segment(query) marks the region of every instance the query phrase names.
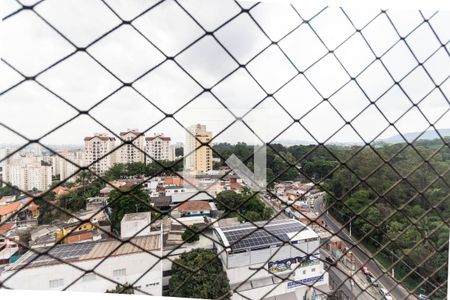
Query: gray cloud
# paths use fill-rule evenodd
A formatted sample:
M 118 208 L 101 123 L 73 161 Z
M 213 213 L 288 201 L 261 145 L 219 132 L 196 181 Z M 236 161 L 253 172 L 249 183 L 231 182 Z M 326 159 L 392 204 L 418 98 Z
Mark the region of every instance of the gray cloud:
M 424 21 L 419 12 L 412 10 L 390 10 L 366 27 L 363 27 L 380 12 L 376 9 L 328 8 L 315 17 L 324 7 L 295 5 L 297 12 L 285 4 L 262 3 L 251 9 L 250 15 L 242 14 L 214 34 L 240 64 L 246 64 L 257 53 L 269 45 L 270 40 L 277 41 L 293 30 L 298 28 L 278 44 L 288 57 L 272 45 L 243 69 L 235 70 L 239 65 L 210 37 L 205 38 L 174 59 L 198 82 L 208 88 L 213 86 L 222 78 L 233 72 L 228 78 L 213 88 L 213 92 L 233 114 L 243 116 L 267 95 L 263 90 L 274 94 L 275 99 L 295 118 L 303 117 L 300 123 L 320 141 L 325 140 L 347 121 L 353 120 L 352 124 L 365 140 L 372 139 L 411 107 L 410 98 L 415 104 L 425 98 L 418 107 L 410 111 L 395 124 L 403 132 L 420 131 L 439 118 L 448 108 L 450 58 L 447 51 L 440 46 L 450 40 L 450 18 L 447 12 L 438 12 L 429 22 L 435 32 L 425 22 L 412 35 L 408 33 Z M 185 0 L 180 8 L 174 1 L 164 1 L 132 22 L 144 37 L 129 25 L 123 25 L 86 50 L 123 82 L 130 82 L 140 78 L 132 85 L 142 96 L 129 87 L 123 88 L 90 112 L 92 116 L 116 133 L 129 128 L 147 129 L 163 118 L 164 114 L 147 101 L 145 97 L 164 112 L 172 114 L 201 92 L 202 88 L 172 61 L 163 62 L 166 55 L 173 56 L 204 34 L 202 27 L 208 31 L 214 30 L 225 21 L 239 14 L 240 9 L 233 1 Z M 107 0 L 117 16 L 100 1 L 47 0 L 36 6 L 35 10 L 69 39 L 68 43 L 31 11 L 22 11 L 3 21 L 1 57 L 25 76 L 32 76 L 76 50 L 70 43 L 84 47 L 120 23 L 120 18 L 131 20 L 158 2 L 143 0 Z M 88 109 L 121 86 L 120 82 L 86 53 L 77 53 L 35 78 L 58 96 L 53 95 L 34 82 L 25 82 L 0 96 L 1 122 L 30 138 L 37 138 L 77 114 L 75 110 L 58 99 L 63 98 L 79 109 Z M 286 140 L 313 140 L 292 118 L 270 96 L 244 119 L 260 137 L 269 140 L 289 127 L 279 138 Z M 198 122 L 206 124 L 215 134 L 233 122 L 233 117 L 210 93 L 204 93 L 174 116 L 185 126 Z M 81 116 L 44 139 L 45 144 L 81 143 L 83 137 L 105 129 L 86 116 Z M 256 141 L 255 136 L 239 121 L 217 137 L 217 141 Z M 184 139 L 184 131 L 174 120 L 166 119 L 148 132 L 164 132 L 180 142 Z M 23 77 L 1 61 L 0 66 L 0 93 L 20 81 Z M 331 140 L 337 142 L 362 142 L 348 125 Z M 1 127 L 0 144 L 19 142 L 19 138 Z M 391 49 L 379 62 L 372 62 L 391 47 L 400 39 L 387 17 L 392 20 L 400 35 L 408 37 Z M 5 1 L 3 14 L 7 15 L 19 8 L 14 1 Z M 438 128 L 450 128 L 450 118 L 447 114 L 436 124 Z M 349 38 L 335 53 L 345 68 L 326 49 L 333 49 Z M 394 83 L 380 62 L 383 62 L 399 85 L 391 88 Z M 431 55 L 439 49 L 421 68 L 412 69 Z M 398 133 L 391 127 L 381 137 Z M 357 117 L 360 112 L 378 98 L 377 107 L 372 105 Z M 309 113 L 307 112 L 321 102 L 323 97 L 330 98 Z M 185 13 L 184 8 L 197 19 L 198 25 Z M 286 81 L 297 75 L 296 69 L 303 72 L 286 85 Z M 302 24 L 302 18 L 306 20 L 313 18 L 309 24 Z M 429 94 L 437 83 L 441 87 Z M 253 4 L 245 1 L 245 9 Z M 155 67 L 153 71 L 141 77 L 148 70 Z M 355 76 L 357 81 L 346 82 Z M 249 17 L 256 19 L 258 26 Z M 255 83 L 252 75 L 262 87 Z M 361 33 L 355 33 L 355 26 Z

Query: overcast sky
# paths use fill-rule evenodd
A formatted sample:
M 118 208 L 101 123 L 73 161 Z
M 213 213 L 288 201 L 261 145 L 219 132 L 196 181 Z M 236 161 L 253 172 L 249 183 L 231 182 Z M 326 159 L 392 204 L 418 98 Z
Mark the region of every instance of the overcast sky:
M 274 139 L 312 141 L 310 134 L 322 143 L 343 126 L 330 142 L 362 142 L 361 138 L 371 141 L 393 122 L 402 133 L 426 130 L 431 121 L 438 128 L 450 128 L 449 97 L 450 44 L 450 17 L 448 12 L 422 12 L 411 10 L 389 10 L 383 15 L 376 9 L 345 9 L 264 3 L 255 5 L 251 2 L 236 3 L 232 1 L 214 0 L 165 1 L 161 3 L 149 0 L 106 0 L 110 7 L 97 0 L 46 0 L 34 7 L 37 13 L 68 39 L 63 38 L 32 11 L 24 10 L 4 20 L 1 33 L 0 92 L 0 123 L 13 128 L 31 140 L 39 138 L 57 126 L 63 126 L 42 140 L 45 144 L 81 144 L 83 137 L 107 130 L 87 115 L 77 116 L 77 110 L 86 111 L 99 122 L 116 133 L 131 128 L 148 131 L 147 135 L 163 132 L 177 141 L 184 141 L 184 130 L 177 122 L 163 114 L 173 114 L 178 122 L 187 127 L 195 123 L 206 124 L 219 141 L 254 143 L 258 140 L 248 127 L 235 119 L 240 116 L 256 134 L 266 142 Z M 25 142 L 20 138 L 0 125 L 0 144 Z M 2 17 L 8 16 L 20 7 L 15 0 L 2 0 Z M 37 75 L 36 81 L 26 81 L 12 88 L 24 78 L 5 62 L 27 77 Z M 399 134 L 391 126 L 379 138 Z M 76 52 L 76 47 L 87 47 L 87 52 Z M 21 0 L 26 5 L 34 4 L 35 0 Z M 348 125 L 344 126 L 348 120 L 360 136 Z M 252 7 L 249 14 L 241 10 Z M 133 22 L 121 26 L 122 20 Z M 420 103 L 409 111 L 413 103 Z M 124 87 L 122 82 L 133 84 Z M 186 12 L 195 17 L 196 23 Z M 214 36 L 204 34 L 212 31 Z

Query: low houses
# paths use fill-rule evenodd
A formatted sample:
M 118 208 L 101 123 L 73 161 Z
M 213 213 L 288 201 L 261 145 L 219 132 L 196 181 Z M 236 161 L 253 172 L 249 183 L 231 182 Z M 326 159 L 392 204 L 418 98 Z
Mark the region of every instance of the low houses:
M 108 197 L 111 191 L 112 192 L 114 190 L 114 186 L 116 188 L 121 188 L 128 182 L 119 180 L 114 180 L 110 182 L 105 186 L 105 187 L 100 190 L 99 195 L 101 197 Z
M 175 185 L 173 186 L 169 186 L 165 188 L 165 196 L 171 196 L 175 194 L 176 193 L 183 193 L 187 191 L 185 187 L 183 186 Z
M 66 195 L 70 192 L 69 189 L 62 186 L 58 186 L 56 187 L 51 191 L 55 193 L 55 197 L 57 198 L 61 198 L 59 197 Z
M 8 233 L 9 232 L 13 230 L 16 226 L 16 224 L 12 222 L 10 223 L 5 223 L 0 226 L 0 235 L 3 236 L 7 235 Z
M 104 210 L 91 210 L 89 211 L 81 211 L 76 213 L 65 223 L 57 225 L 44 225 L 40 226 L 35 230 L 31 232 L 30 247 L 35 248 L 46 247 L 54 245 L 55 243 L 66 244 L 94 241 L 100 240 L 111 231 L 111 223 L 108 216 Z
M 58 227 L 53 225 L 42 225 L 30 232 L 30 237 L 29 246 L 32 248 L 48 247 L 53 246 L 56 242 L 56 235 L 55 233 L 57 229 L 58 231 Z
M 172 216 L 176 218 L 199 216 L 205 216 L 210 217 L 211 215 L 211 207 L 208 201 L 187 201 L 174 208 L 172 212 Z
M 39 217 L 39 209 L 38 211 L 39 206 L 34 203 L 30 203 L 32 200 L 32 198 L 25 198 L 20 200 L 19 200 L 0 207 L 0 222 L 4 222 L 8 219 L 8 222 L 16 222 L 23 221 Z
M 108 197 L 89 197 L 91 198 L 87 198 L 86 209 L 86 210 L 90 211 L 91 210 L 98 210 L 106 207 L 108 203 Z
M 150 201 L 153 207 L 161 211 L 166 211 L 170 210 L 172 201 L 172 196 L 159 196 L 155 197 L 151 197 L 150 200 Z
M 14 226 L 11 226 L 11 223 L 7 223 L 5 228 L 5 225 L 0 226 L 0 267 L 13 262 L 17 258 L 16 254 L 18 253 L 20 249 L 18 243 L 19 239 L 20 239 L 18 235 L 13 236 L 9 236 L 9 234 L 13 230 Z M 2 237 L 7 236 L 9 237 Z
M 70 224 L 66 224 L 60 228 L 55 232 L 56 236 L 56 240 L 61 243 L 68 244 L 82 242 L 100 240 L 101 238 L 101 234 L 95 226 L 91 222 L 81 223 L 77 222 Z
M 9 204 L 10 203 L 14 202 L 16 200 L 16 196 L 12 195 L 13 196 L 5 196 L 1 198 L 0 199 L 0 206 L 4 206 Z

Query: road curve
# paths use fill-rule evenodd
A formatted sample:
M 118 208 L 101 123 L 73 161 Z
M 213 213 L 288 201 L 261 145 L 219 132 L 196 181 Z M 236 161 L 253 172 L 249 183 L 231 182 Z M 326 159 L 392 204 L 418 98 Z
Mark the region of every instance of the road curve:
M 371 271 L 375 278 L 379 278 L 378 280 L 392 295 L 395 300 L 413 299 L 417 299 L 417 297 L 409 293 L 401 284 L 397 283 L 381 265 L 369 256 L 370 252 L 361 245 L 356 245 L 356 242 L 350 237 L 345 229 L 341 230 L 343 226 L 331 216 L 325 212 L 325 209 L 322 197 L 318 197 L 315 202 L 314 209 L 321 217 L 326 224 L 329 231 L 335 234 L 345 242 L 348 248 L 351 248 L 352 252 L 359 261 L 363 263 L 366 262 L 366 267 Z

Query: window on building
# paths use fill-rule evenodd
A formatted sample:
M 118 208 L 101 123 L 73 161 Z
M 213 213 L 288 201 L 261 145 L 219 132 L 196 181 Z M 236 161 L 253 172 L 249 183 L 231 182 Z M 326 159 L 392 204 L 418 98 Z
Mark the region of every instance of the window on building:
M 126 269 L 124 268 L 120 269 L 113 270 L 113 276 L 116 277 L 122 276 L 126 276 Z
M 56 288 L 64 286 L 64 279 L 53 279 L 55 280 L 50 280 L 49 283 L 49 287 L 52 288 Z
M 83 276 L 83 281 L 85 282 L 90 281 L 94 281 L 96 279 L 96 275 L 92 273 L 88 273 Z

